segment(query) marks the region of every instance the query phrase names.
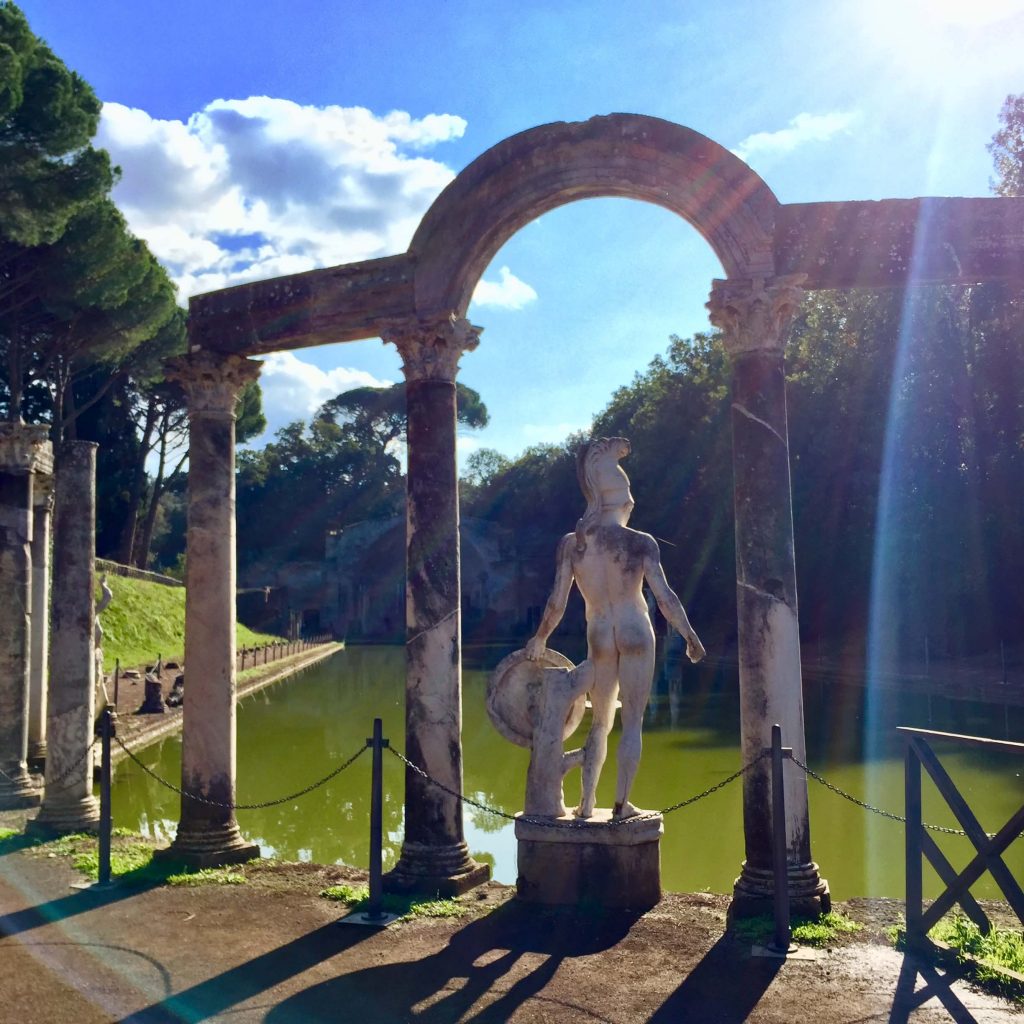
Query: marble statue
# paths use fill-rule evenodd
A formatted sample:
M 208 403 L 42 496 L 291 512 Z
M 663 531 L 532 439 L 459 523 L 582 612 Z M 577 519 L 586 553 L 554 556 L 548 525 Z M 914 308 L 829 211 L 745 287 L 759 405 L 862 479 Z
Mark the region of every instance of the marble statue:
M 617 698 L 621 699 L 622 736 L 618 749 L 618 776 L 613 817 L 631 817 L 641 812 L 628 800 L 641 755 L 641 727 L 654 675 L 655 637 L 642 587 L 646 583 L 666 620 L 684 636 L 688 658 L 696 664 L 706 653 L 679 599 L 666 581 L 655 538 L 626 526 L 634 506 L 628 478 L 618 462 L 631 452 L 628 440 L 616 437 L 596 439 L 580 451 L 576 466 L 587 507 L 574 532 L 566 535 L 559 544 L 555 582 L 537 631 L 524 650 L 511 655 L 494 672 L 487 702 L 493 721 L 508 738 L 511 715 L 506 710 L 518 689 L 525 697 L 518 742 L 531 745 L 531 763 L 527 786 L 526 813 L 566 814 L 561 794 L 562 776 L 577 764 L 582 764 L 582 798 L 574 813 L 586 820 L 594 815 L 597 783 L 606 757 L 608 734 L 612 728 Z M 576 668 L 545 646 L 561 619 L 574 581 L 586 605 L 588 658 Z M 578 725 L 586 693 L 592 704 L 592 724 L 583 750 L 561 754 L 561 741 Z M 528 662 L 536 666 L 531 676 Z
M 107 577 L 105 573 L 100 579 L 101 595 L 95 606 L 94 627 L 94 646 L 95 678 L 102 691 L 105 701 L 106 697 L 105 675 L 103 670 L 104 658 L 102 645 L 103 639 L 103 630 L 100 620 L 101 613 L 107 609 L 112 602 L 113 594 L 107 582 Z

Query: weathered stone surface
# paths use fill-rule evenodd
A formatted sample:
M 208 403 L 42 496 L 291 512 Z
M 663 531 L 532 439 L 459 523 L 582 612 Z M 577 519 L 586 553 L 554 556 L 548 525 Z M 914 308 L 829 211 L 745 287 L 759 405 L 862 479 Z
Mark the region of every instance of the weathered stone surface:
M 660 837 L 664 833 L 661 815 L 630 819 L 611 825 L 609 810 L 599 810 L 587 823 L 567 817 L 560 827 L 543 827 L 518 818 L 514 827 L 518 843 L 517 896 L 523 901 L 549 905 L 593 906 L 646 910 L 657 904 L 661 897 L 660 872 Z
M 95 569 L 95 487 L 96 445 L 88 441 L 66 441 L 59 452 L 54 519 L 53 645 L 47 703 L 47 750 L 44 800 L 33 827 L 50 832 L 66 832 L 95 829 L 98 825 L 99 807 L 92 793 L 92 759 L 87 752 L 93 740 L 95 712 Z
M 778 281 L 716 282 L 708 307 L 713 324 L 722 327 L 732 362 L 732 415 L 742 761 L 752 762 L 770 745 L 772 724 L 781 724 L 783 741 L 800 760 L 806 761 L 793 533 L 783 346 L 790 319 L 797 305 L 794 280 L 787 278 Z M 746 860 L 734 891 L 738 901 L 764 897 L 764 884 L 771 886 L 772 834 L 769 761 L 763 760 L 744 776 L 744 825 Z M 792 866 L 791 879 L 811 889 L 792 893 L 794 900 L 828 892 L 812 862 L 806 780 L 798 771 L 786 772 L 787 858 Z
M 238 397 L 246 382 L 257 379 L 260 363 L 238 357 L 196 352 L 170 362 L 168 374 L 183 385 L 189 402 L 190 456 L 188 499 L 185 662 L 190 666 L 190 683 L 184 699 L 182 746 L 182 789 L 213 804 L 183 797 L 179 825 L 173 845 L 161 854 L 170 859 L 200 866 L 251 859 L 259 855 L 258 847 L 243 841 L 234 816 L 236 736 L 235 505 L 234 447 L 235 413 Z
M 46 753 L 46 723 L 49 668 L 51 524 L 53 505 L 53 477 L 37 473 L 33 480 L 33 531 L 31 548 L 32 574 L 30 694 L 28 736 L 28 754 L 30 763 L 43 759 Z
M 24 463 L 9 459 L 8 466 L 14 465 L 14 469 L 0 467 L 0 590 L 4 611 L 0 618 L 0 773 L 0 808 L 32 806 L 40 800 L 27 771 L 30 653 L 32 499 L 33 474 L 20 466 Z
M 456 399 L 454 378 L 461 350 L 476 345 L 480 329 L 444 316 L 405 325 L 389 325 L 383 336 L 398 346 L 407 378 L 408 501 L 407 517 L 406 757 L 455 793 L 462 792 L 460 584 L 456 458 Z M 464 842 L 461 802 L 408 768 L 406 772 L 405 833 L 400 860 L 384 882 L 392 890 L 441 891 L 445 884 L 461 886 L 487 880 L 489 869 L 471 860 Z
M 969 284 L 987 280 L 1024 280 L 1024 198 L 923 198 L 782 205 L 777 211 L 774 241 L 776 274 L 805 274 L 807 288 L 884 287 L 918 283 L 950 283 Z

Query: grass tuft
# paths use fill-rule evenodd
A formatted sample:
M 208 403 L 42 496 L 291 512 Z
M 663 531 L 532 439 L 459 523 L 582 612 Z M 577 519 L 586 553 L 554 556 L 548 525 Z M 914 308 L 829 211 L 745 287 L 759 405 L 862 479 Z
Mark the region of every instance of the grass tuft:
M 791 933 L 793 941 L 806 946 L 825 947 L 833 944 L 839 936 L 861 930 L 862 926 L 845 915 L 835 911 L 831 911 L 818 917 L 794 916 L 791 922 Z M 745 944 L 764 945 L 770 943 L 774 936 L 774 918 L 768 914 L 733 921 L 732 930 L 737 939 Z
M 241 885 L 246 883 L 247 879 L 243 874 L 223 868 L 206 868 L 193 871 L 187 871 L 168 875 L 165 880 L 167 885 L 185 887 L 197 887 L 207 885 Z
M 411 895 L 393 894 L 384 894 L 381 901 L 381 908 L 388 913 L 396 914 L 405 920 L 421 918 L 458 918 L 470 912 L 469 908 L 460 902 L 458 898 L 428 899 Z M 369 894 L 367 886 L 354 886 L 346 884 L 340 884 L 321 890 L 320 896 L 327 899 L 346 903 L 356 910 L 364 909 L 369 904 Z
M 2 842 L 20 834 L 17 829 L 0 827 L 0 842 Z

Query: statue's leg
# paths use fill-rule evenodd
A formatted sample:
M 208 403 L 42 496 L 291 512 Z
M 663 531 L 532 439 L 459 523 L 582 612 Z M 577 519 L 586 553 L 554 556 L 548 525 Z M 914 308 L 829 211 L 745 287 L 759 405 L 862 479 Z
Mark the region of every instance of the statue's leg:
M 593 687 L 590 691 L 592 710 L 592 723 L 584 748 L 582 774 L 582 800 L 576 811 L 576 817 L 587 818 L 592 816 L 596 801 L 596 789 L 601 770 L 606 757 L 608 735 L 613 725 L 618 684 L 617 659 L 614 655 L 594 656 L 595 677 Z
M 621 654 L 619 661 L 619 673 L 622 732 L 617 753 L 618 771 L 615 808 L 615 816 L 629 816 L 639 811 L 629 802 L 628 798 L 639 764 L 642 747 L 642 724 L 652 682 L 654 666 L 654 651 L 652 643 L 650 649 Z

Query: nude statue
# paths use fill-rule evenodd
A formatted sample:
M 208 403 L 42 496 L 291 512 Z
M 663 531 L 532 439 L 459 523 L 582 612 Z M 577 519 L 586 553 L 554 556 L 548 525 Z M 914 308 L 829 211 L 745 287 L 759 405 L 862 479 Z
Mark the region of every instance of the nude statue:
M 614 816 L 627 817 L 641 813 L 628 799 L 640 760 L 642 720 L 652 686 L 655 654 L 655 637 L 643 591 L 645 581 L 664 616 L 683 636 L 690 661 L 697 664 L 706 653 L 679 599 L 666 581 L 655 538 L 626 526 L 634 506 L 628 479 L 618 461 L 630 453 L 630 443 L 621 437 L 595 439 L 578 453 L 577 472 L 588 507 L 573 533 L 567 534 L 558 545 L 556 578 L 537 632 L 525 648 L 527 659 L 541 659 L 549 637 L 562 618 L 573 581 L 578 586 L 586 605 L 588 656 L 594 678 L 589 690 L 593 720 L 582 754 L 582 799 L 574 814 L 581 819 L 593 817 L 597 783 L 607 752 L 607 741 L 614 719 L 616 696 L 621 698 L 622 735 L 618 750 L 618 772 Z

